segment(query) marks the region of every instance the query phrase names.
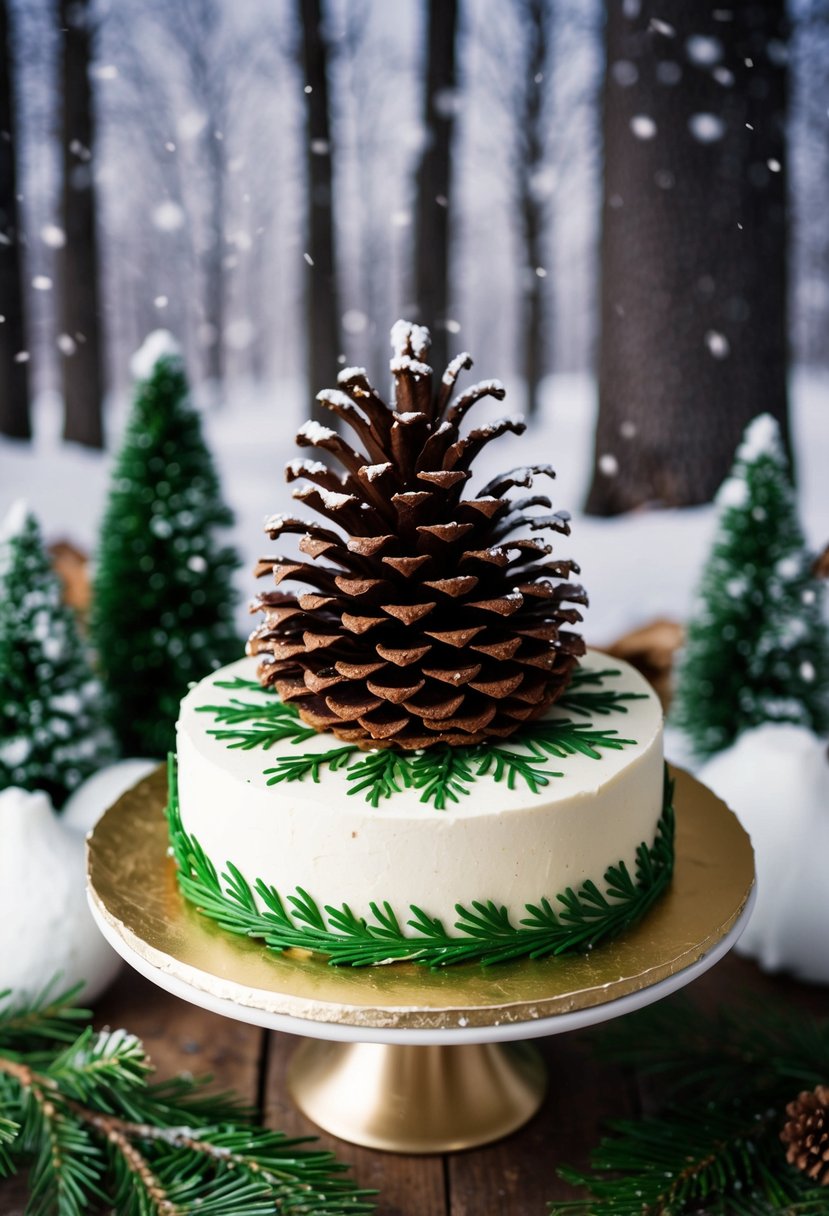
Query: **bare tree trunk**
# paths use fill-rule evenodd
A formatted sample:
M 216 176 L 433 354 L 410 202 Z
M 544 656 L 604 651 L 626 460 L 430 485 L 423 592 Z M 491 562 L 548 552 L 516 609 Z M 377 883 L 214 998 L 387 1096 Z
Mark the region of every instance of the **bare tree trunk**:
M 455 58 L 458 0 L 429 0 L 428 13 L 426 81 L 424 99 L 424 146 L 416 176 L 415 256 L 414 274 L 418 319 L 432 330 L 431 364 L 439 371 L 447 364 L 448 343 L 446 326 L 449 306 L 449 239 L 451 168 L 451 147 L 454 121 Z
M 517 159 L 517 203 L 523 238 L 524 265 L 520 331 L 523 357 L 522 364 L 527 389 L 526 410 L 531 417 L 537 413 L 539 384 L 543 373 L 545 351 L 550 320 L 546 304 L 543 277 L 537 273 L 543 262 L 543 239 L 549 211 L 538 189 L 539 175 L 544 162 L 543 115 L 544 83 L 550 37 L 550 9 L 547 0 L 525 0 L 522 17 L 525 27 L 526 49 L 525 79 L 519 119 Z
M 0 328 L 0 433 L 13 438 L 27 439 L 31 437 L 27 361 L 16 357 L 24 353 L 25 343 L 23 275 L 17 195 L 16 153 L 17 131 L 12 72 L 13 59 L 8 8 L 5 0 L 0 0 L 0 314 L 3 318 Z
M 204 369 L 206 378 L 213 385 L 220 397 L 224 376 L 224 309 L 225 303 L 224 240 L 224 212 L 225 166 L 223 132 L 218 132 L 209 125 L 206 133 L 210 188 L 208 238 L 202 261 L 204 288 L 204 317 L 205 331 Z
M 64 438 L 96 448 L 103 447 L 102 407 L 104 390 L 94 172 L 95 128 L 89 70 L 91 59 L 91 0 L 58 0 L 62 48 L 61 63 L 62 220 L 66 239 L 60 258 L 61 271 L 59 284 L 61 331 L 74 343 L 74 353 L 63 354 L 61 363 L 64 404 Z
M 313 398 L 320 389 L 336 384 L 342 342 L 335 254 L 332 157 L 328 99 L 327 48 L 323 35 L 321 0 L 298 0 L 298 10 L 303 36 L 303 62 L 306 89 L 307 245 L 305 256 L 308 267 L 306 282 L 307 388 Z M 313 402 L 312 415 L 332 427 L 332 415 Z
M 761 411 L 773 413 L 788 437 L 786 288 L 784 3 L 777 0 L 762 5 L 662 4 L 647 0 L 634 7 L 608 0 L 607 67 L 604 101 L 605 168 L 601 252 L 602 269 L 599 385 L 600 403 L 593 481 L 586 508 L 596 514 L 617 514 L 646 504 L 680 506 L 710 501 L 725 476 L 745 424 Z

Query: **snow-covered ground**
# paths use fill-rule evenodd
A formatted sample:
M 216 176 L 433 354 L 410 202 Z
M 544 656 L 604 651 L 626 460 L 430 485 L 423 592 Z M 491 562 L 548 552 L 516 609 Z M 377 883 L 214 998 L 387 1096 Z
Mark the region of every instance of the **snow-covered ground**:
M 552 488 L 555 506 L 573 512 L 573 537 L 561 551 L 578 559 L 591 602 L 585 630 L 589 643 L 599 646 L 659 615 L 685 619 L 696 579 L 712 536 L 713 507 L 641 513 L 609 520 L 584 517 L 580 511 L 589 478 L 596 404 L 594 383 L 587 375 L 562 375 L 548 379 L 541 421 L 522 438 L 507 437 L 484 452 L 481 472 L 486 475 L 530 461 L 549 461 L 559 474 Z M 290 505 L 290 491 L 283 479 L 283 464 L 296 453 L 292 437 L 306 415 L 300 386 L 284 383 L 268 389 L 237 385 L 229 390 L 229 405 L 204 414 L 207 436 L 220 468 L 224 494 L 237 516 L 233 539 L 244 561 L 238 577 L 241 630 L 250 627 L 244 606 L 255 588 L 250 570 L 257 555 L 270 550 L 262 531 L 263 518 Z M 109 415 L 110 452 L 99 454 L 60 441 L 59 403 L 47 397 L 36 404 L 36 440 L 29 445 L 0 439 L 0 517 L 22 495 L 37 513 L 48 540 L 68 539 L 92 551 L 105 499 L 113 449 L 117 449 L 126 407 L 125 402 L 114 403 Z M 809 544 L 818 549 L 829 540 L 829 375 L 799 374 L 792 381 L 793 422 L 799 475 L 801 515 Z M 507 401 L 495 404 L 486 417 L 500 416 L 522 397 L 507 384 Z

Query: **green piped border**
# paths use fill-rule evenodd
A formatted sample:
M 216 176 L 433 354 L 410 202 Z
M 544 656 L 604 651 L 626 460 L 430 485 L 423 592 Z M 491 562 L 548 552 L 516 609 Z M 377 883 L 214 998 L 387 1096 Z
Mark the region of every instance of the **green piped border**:
M 252 886 L 230 861 L 221 876 L 196 839 L 185 832 L 180 815 L 175 757 L 170 755 L 168 767 L 169 793 L 166 811 L 172 853 L 178 869 L 178 882 L 183 895 L 203 914 L 230 932 L 262 940 L 269 950 L 279 953 L 296 948 L 327 956 L 330 966 L 367 966 L 407 960 L 434 968 L 474 961 L 486 966 L 501 962 L 584 953 L 635 925 L 666 890 L 673 875 L 675 823 L 673 784 L 665 770 L 663 807 L 653 845 L 639 845 L 633 877 L 623 861 L 605 871 L 603 893 L 592 881 L 525 908 L 527 915 L 515 926 L 505 908 L 488 901 L 456 906 L 455 936 L 438 920 L 412 904 L 406 925 L 413 933 L 407 936 L 390 904 L 370 903 L 371 920 L 358 916 L 346 905 L 320 907 L 302 887 L 285 899 L 259 878 Z M 255 896 L 265 905 L 261 911 Z

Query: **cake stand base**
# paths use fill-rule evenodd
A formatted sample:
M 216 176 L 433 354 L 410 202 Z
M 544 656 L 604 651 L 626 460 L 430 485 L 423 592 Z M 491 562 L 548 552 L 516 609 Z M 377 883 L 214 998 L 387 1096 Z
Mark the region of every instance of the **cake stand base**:
M 288 1073 L 288 1087 L 299 1109 L 317 1126 L 342 1139 L 374 1149 L 411 1154 L 441 1153 L 471 1148 L 497 1140 L 518 1129 L 538 1111 L 546 1089 L 545 1067 L 537 1050 L 528 1043 L 482 1044 L 459 1046 L 395 1046 L 371 1043 L 339 1043 L 308 1039 L 294 1053 Z
M 168 846 L 164 807 L 167 782 L 161 770 L 129 790 L 100 820 L 88 843 L 88 891 L 91 910 L 104 936 L 136 970 L 174 995 L 225 1016 L 305 1038 L 290 1066 L 289 1087 L 298 1106 L 313 1122 L 341 1139 L 376 1149 L 419 1154 L 455 1151 L 491 1142 L 517 1129 L 537 1111 L 545 1092 L 545 1074 L 539 1055 L 524 1040 L 581 1029 L 632 1012 L 674 992 L 714 965 L 734 944 L 749 918 L 754 896 L 754 864 L 749 838 L 723 803 L 686 773 L 675 771 L 677 819 L 676 866 L 672 886 L 637 927 L 586 955 L 513 962 L 486 969 L 471 964 L 434 972 L 409 964 L 361 969 L 330 967 L 324 959 L 295 952 L 275 956 L 260 943 L 224 931 L 182 900 Z

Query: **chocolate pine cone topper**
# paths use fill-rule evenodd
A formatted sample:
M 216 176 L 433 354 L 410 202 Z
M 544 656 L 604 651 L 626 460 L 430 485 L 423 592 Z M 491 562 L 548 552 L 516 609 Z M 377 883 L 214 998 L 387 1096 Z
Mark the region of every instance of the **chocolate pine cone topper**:
M 464 494 L 473 462 L 484 446 L 507 432 L 522 434 L 525 424 L 508 418 L 460 434 L 466 414 L 486 396 L 502 400 L 506 392 L 498 380 L 484 381 L 453 397 L 456 379 L 473 362 L 466 352 L 453 359 L 436 387 L 427 362 L 429 335 L 425 328 L 401 321 L 392 328 L 394 405 L 383 403 L 361 368 L 343 369 L 337 390 L 324 390 L 317 399 L 350 426 L 362 451 L 328 428 L 307 422 L 296 437 L 299 446 L 321 448 L 343 467 L 342 474 L 317 461 L 298 459 L 287 466 L 288 480 L 305 479 L 293 495 L 335 526 L 275 515 L 265 526 L 272 541 L 296 533 L 303 558 L 266 557 L 257 564 L 257 576 L 272 573 L 279 589 L 285 581 L 306 584 L 304 591 L 265 590 L 251 606 L 266 617 L 250 638 L 247 652 L 260 657 L 259 677 L 315 728 L 364 747 L 426 748 L 442 742 L 456 747 L 509 736 L 527 720 L 541 716 L 565 688 L 585 644 L 569 627 L 582 619 L 575 605 L 587 603 L 583 589 L 568 581 L 579 570 L 573 561 L 553 559 L 550 533 L 569 534 L 568 513 L 552 511 L 547 495 L 509 496 L 513 489 L 530 488 L 535 476 L 555 476 L 546 463 L 525 467 L 498 476 L 469 497 Z

